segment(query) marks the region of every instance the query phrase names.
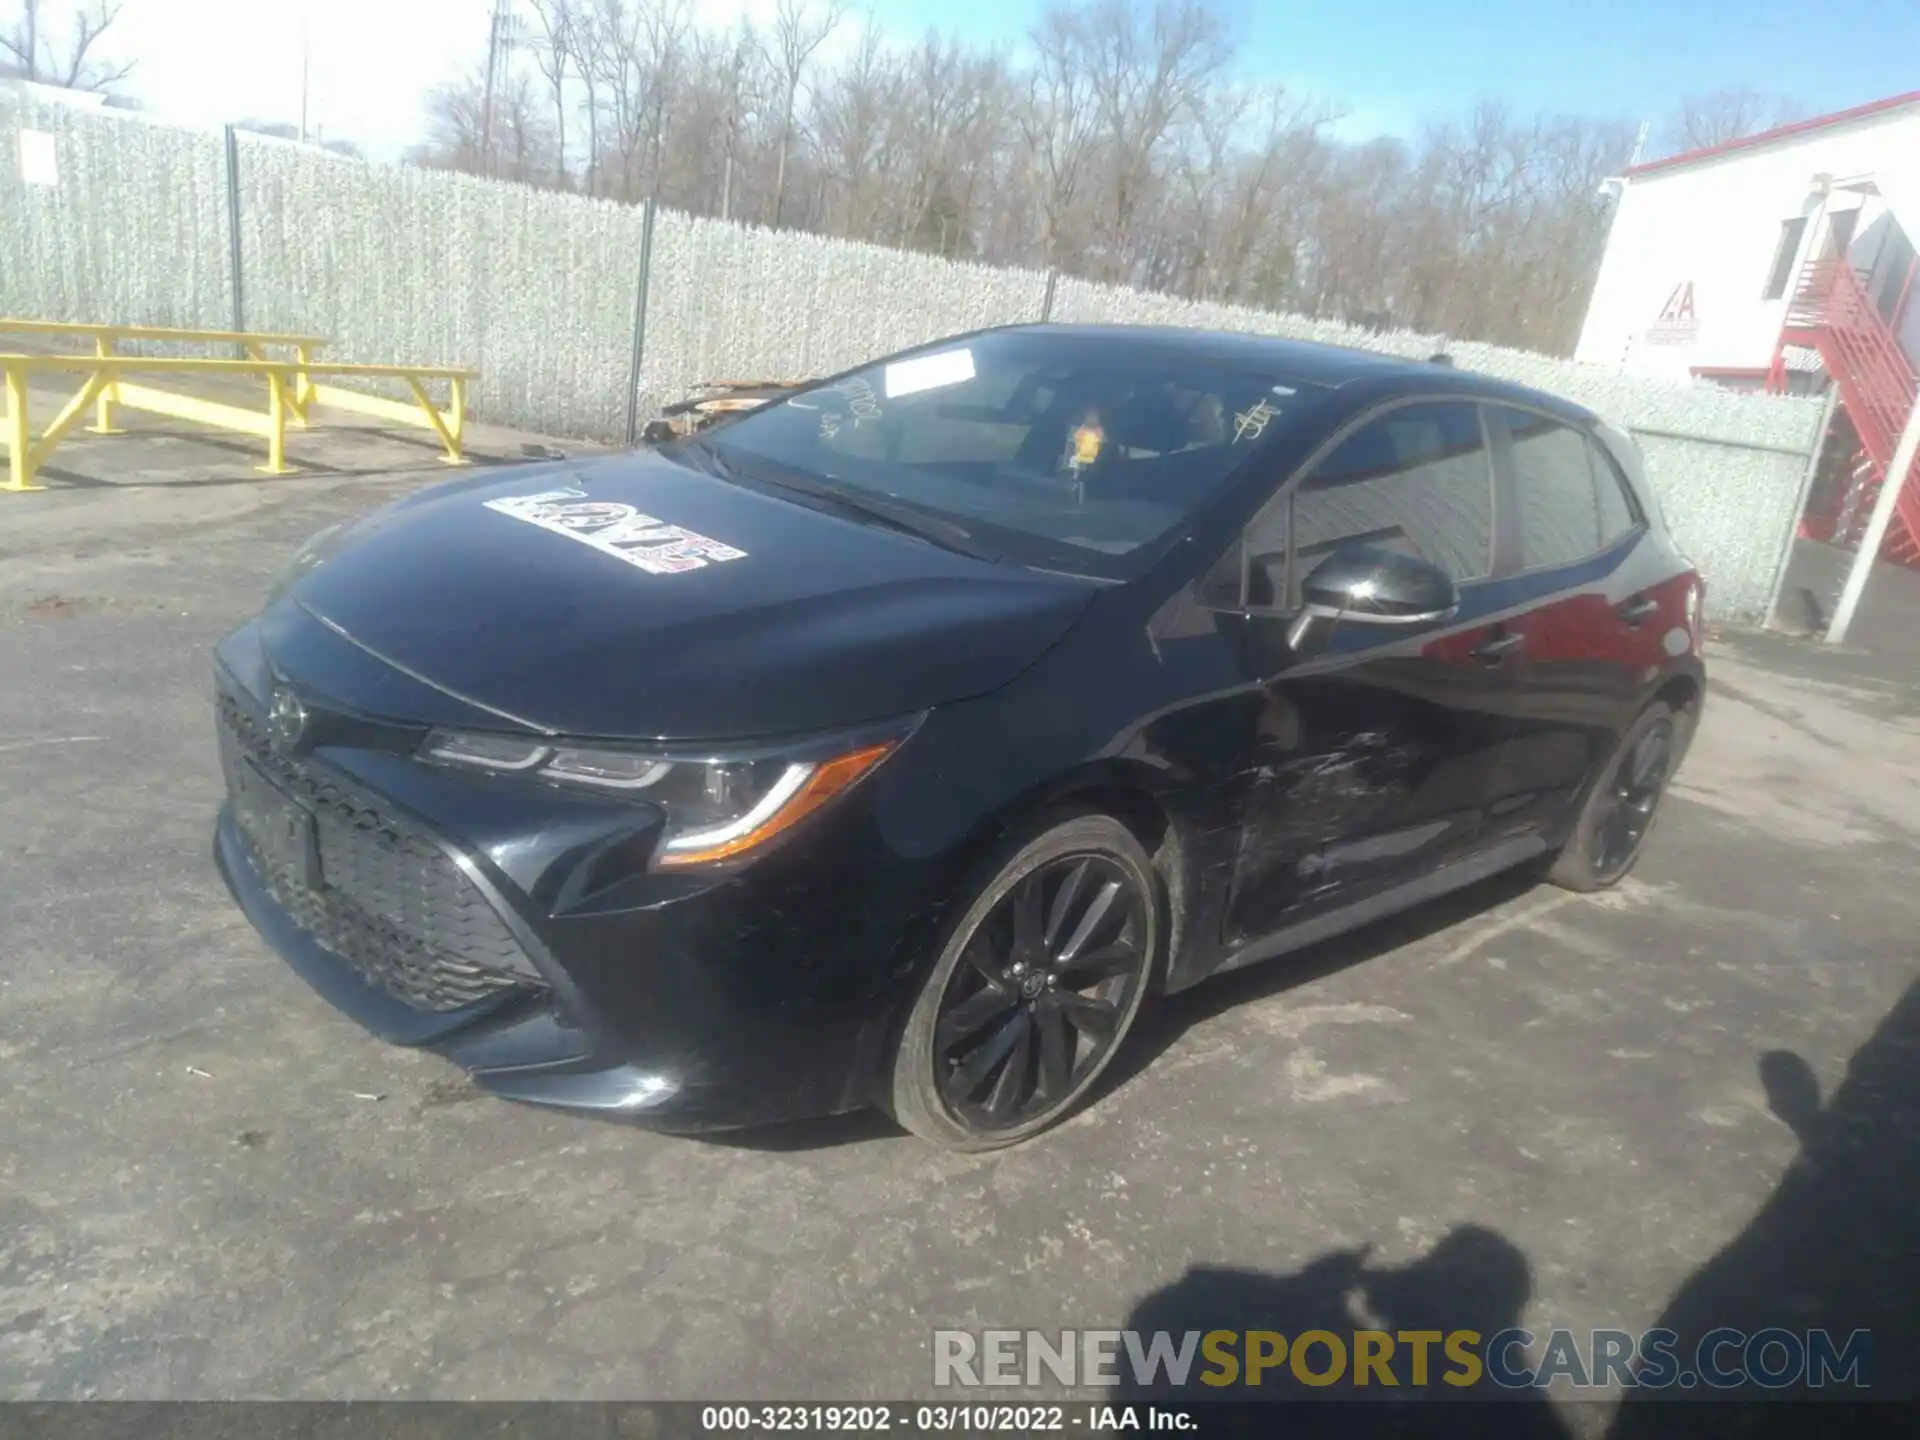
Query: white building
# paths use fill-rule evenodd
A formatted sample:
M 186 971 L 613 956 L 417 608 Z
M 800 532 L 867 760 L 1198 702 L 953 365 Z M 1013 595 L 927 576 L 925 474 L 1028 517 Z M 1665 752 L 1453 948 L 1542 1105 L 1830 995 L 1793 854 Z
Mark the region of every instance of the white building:
M 1857 536 L 1914 397 L 1920 360 L 1920 296 L 1915 296 L 1915 236 L 1920 236 L 1920 90 L 1721 145 L 1633 167 L 1615 182 L 1617 209 L 1575 357 L 1644 374 L 1791 393 L 1839 392 L 1840 409 L 1806 529 L 1820 538 Z M 1889 549 L 1898 559 L 1920 559 L 1920 475 L 1903 494 Z
M 1633 168 L 1623 175 L 1608 240 L 1576 358 L 1661 376 L 1763 379 L 1772 364 L 1796 284 L 1807 262 L 1830 254 L 1843 242 L 1854 266 L 1868 275 L 1870 288 L 1896 308 L 1913 266 L 1914 250 L 1894 216 L 1920 222 L 1920 91 Z M 1911 353 L 1920 353 L 1920 307 L 1908 306 L 1903 329 Z

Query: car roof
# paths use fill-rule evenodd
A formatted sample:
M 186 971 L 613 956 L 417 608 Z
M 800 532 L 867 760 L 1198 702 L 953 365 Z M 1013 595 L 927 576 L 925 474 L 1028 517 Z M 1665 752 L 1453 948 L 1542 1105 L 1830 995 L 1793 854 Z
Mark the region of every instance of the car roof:
M 1086 339 L 1106 343 L 1122 342 L 1159 354 L 1219 364 L 1256 367 L 1291 380 L 1336 388 L 1360 382 L 1403 382 L 1406 394 L 1428 391 L 1529 404 L 1583 422 L 1597 418 L 1584 407 L 1557 395 L 1456 368 L 1354 348 L 1251 332 L 1218 331 L 1147 325 L 1038 323 L 998 327 L 1001 331 Z

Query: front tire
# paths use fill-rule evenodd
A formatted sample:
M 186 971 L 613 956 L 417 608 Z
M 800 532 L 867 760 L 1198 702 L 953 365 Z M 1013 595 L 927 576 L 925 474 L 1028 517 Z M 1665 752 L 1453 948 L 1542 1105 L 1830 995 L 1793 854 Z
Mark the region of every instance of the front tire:
M 891 1108 L 897 1121 L 923 1139 L 956 1151 L 984 1151 L 1016 1143 L 1055 1125 L 1081 1102 L 1117 1054 L 1146 997 L 1164 931 L 1161 892 L 1150 858 L 1132 832 L 1108 815 L 1088 814 L 1057 822 L 1013 844 L 956 922 L 905 1023 L 895 1060 Z
M 1625 877 L 1637 862 L 1674 769 L 1686 746 L 1685 717 L 1663 702 L 1653 702 L 1641 714 L 1612 752 L 1587 796 L 1566 843 L 1547 872 L 1548 881 L 1582 894 L 1609 888 Z

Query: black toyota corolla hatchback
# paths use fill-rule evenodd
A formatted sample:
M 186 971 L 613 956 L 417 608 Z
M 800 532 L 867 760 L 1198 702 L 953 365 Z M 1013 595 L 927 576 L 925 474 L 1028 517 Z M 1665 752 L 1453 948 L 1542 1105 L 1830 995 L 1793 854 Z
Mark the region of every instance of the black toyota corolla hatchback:
M 442 1053 L 500 1095 L 697 1131 L 878 1106 L 930 1141 L 977 1150 L 1034 1135 L 1087 1096 L 1151 995 L 1286 952 L 1501 870 L 1527 864 L 1579 890 L 1609 886 L 1631 868 L 1702 703 L 1699 578 L 1668 539 L 1630 439 L 1568 402 L 1447 368 L 1253 336 L 1041 325 L 986 331 L 910 351 L 803 389 L 697 437 L 643 453 L 492 471 L 425 490 L 307 543 L 262 611 L 217 650 L 218 729 L 229 792 L 215 847 L 226 882 L 261 934 L 327 999 L 382 1037 Z

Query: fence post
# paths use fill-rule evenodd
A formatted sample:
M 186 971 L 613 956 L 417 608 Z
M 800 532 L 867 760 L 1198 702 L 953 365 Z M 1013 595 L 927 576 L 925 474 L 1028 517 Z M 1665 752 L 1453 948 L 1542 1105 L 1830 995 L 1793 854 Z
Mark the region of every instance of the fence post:
M 1056 295 L 1058 272 L 1051 269 L 1047 274 L 1045 290 L 1040 318 L 1041 324 L 1050 322 Z
M 230 329 L 237 332 L 245 331 L 242 264 L 242 245 L 240 227 L 239 152 L 236 128 L 229 123 L 224 129 L 226 198 L 231 300 Z M 246 358 L 243 345 L 235 345 L 236 358 Z
M 626 396 L 625 443 L 630 450 L 638 442 L 638 389 L 641 378 L 650 284 L 651 257 L 657 204 L 652 196 L 644 202 L 643 223 L 631 342 L 630 369 Z

